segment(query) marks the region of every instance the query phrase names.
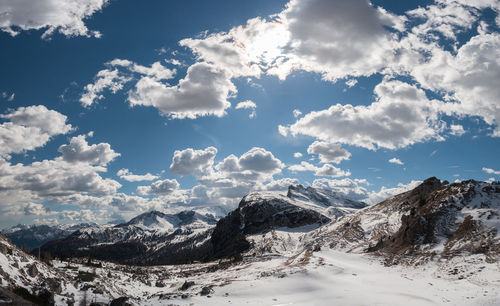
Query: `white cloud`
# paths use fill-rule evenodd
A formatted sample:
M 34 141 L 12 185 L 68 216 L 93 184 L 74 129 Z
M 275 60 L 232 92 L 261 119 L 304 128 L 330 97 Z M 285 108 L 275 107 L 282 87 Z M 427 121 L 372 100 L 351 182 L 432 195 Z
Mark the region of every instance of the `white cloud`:
M 248 180 L 252 181 L 265 179 L 275 174 L 280 172 L 284 165 L 281 161 L 274 156 L 271 152 L 259 147 L 254 147 L 239 157 L 232 155 L 228 156 L 214 167 L 223 175 L 231 178 L 243 180 Z
M 256 114 L 256 112 L 255 110 L 257 106 L 253 101 L 247 100 L 246 101 L 240 102 L 236 105 L 235 109 L 252 109 L 252 111 L 249 115 L 250 120 L 251 119 L 255 118 Z
M 103 91 L 108 90 L 114 94 L 123 89 L 124 85 L 134 79 L 134 74 L 138 74 L 142 77 L 148 77 L 156 81 L 166 80 L 174 77 L 176 73 L 176 70 L 169 69 L 163 66 L 160 62 L 156 62 L 151 65 L 151 67 L 146 67 L 125 59 L 115 59 L 104 64 L 108 67 L 98 72 L 93 83 L 86 85 L 79 101 L 84 106 L 89 106 L 104 98 Z
M 350 176 L 351 172 L 350 171 L 346 171 L 336 167 L 330 164 L 325 164 L 315 172 L 316 177 L 317 176 L 322 176 L 339 177 Z
M 483 171 L 489 174 L 500 175 L 500 171 L 495 170 L 490 168 L 483 167 L 482 170 Z
M 376 204 L 384 200 L 401 193 L 411 190 L 415 188 L 422 183 L 422 181 L 412 180 L 410 183 L 406 184 L 399 183 L 396 187 L 391 188 L 381 187 L 381 189 L 377 192 L 371 192 L 368 197 L 367 202 L 371 204 Z
M 172 193 L 178 189 L 179 189 L 179 183 L 174 179 L 167 179 L 163 180 L 159 180 L 154 182 L 149 186 L 141 186 L 137 187 L 137 191 L 139 194 L 146 195 L 152 195 L 150 194 L 159 195 L 168 194 Z
M 500 35 L 496 33 L 483 33 L 473 37 L 463 45 L 453 54 L 433 44 L 424 44 L 413 37 L 408 38 L 404 43 L 420 49 L 407 52 L 414 58 L 420 58 L 417 62 L 413 61 L 403 62 L 404 69 L 408 71 L 423 88 L 443 94 L 449 102 L 442 105 L 442 111 L 449 115 L 466 116 L 480 116 L 487 124 L 496 126 L 492 136 L 500 137 L 500 129 L 498 125 L 500 121 L 500 108 L 497 102 L 497 98 L 500 94 L 500 88 L 496 82 L 500 77 L 500 64 L 497 60 L 500 56 Z
M 322 163 L 327 163 L 332 162 L 337 164 L 344 160 L 349 160 L 351 154 L 346 150 L 342 148 L 340 144 L 319 141 L 315 141 L 308 147 L 307 152 L 309 154 L 318 154 L 319 158 Z
M 89 146 L 86 140 L 86 135 L 80 135 L 75 137 L 72 137 L 69 144 L 61 145 L 58 150 L 62 155 L 62 159 L 70 163 L 83 162 L 93 164 L 98 164 L 104 166 L 106 165 L 121 154 L 115 152 L 108 143 L 104 143 L 94 144 Z
M 44 145 L 54 136 L 68 133 L 73 129 L 72 126 L 66 123 L 68 117 L 53 110 L 49 110 L 42 104 L 37 106 L 21 107 L 11 112 L 0 116 L 1 117 L 10 121 L 0 124 L 0 156 L 6 156 L 12 153 L 20 153 L 29 150 L 33 150 Z
M 235 95 L 237 91 L 235 85 L 231 82 L 230 77 L 226 72 L 212 65 L 204 63 L 196 63 L 188 68 L 186 77 L 180 80 L 177 86 L 170 86 L 166 84 L 147 76 L 142 77 L 135 85 L 134 89 L 129 92 L 128 100 L 132 106 L 152 106 L 158 109 L 160 113 L 166 116 L 179 119 L 188 118 L 193 119 L 202 116 L 213 115 L 219 117 L 226 115 L 225 110 L 231 106 L 231 103 L 227 100 Z
M 122 185 L 111 179 L 102 178 L 98 173 L 107 171 L 103 166 L 94 166 L 84 163 L 69 163 L 57 157 L 55 160 L 45 160 L 25 165 L 19 163 L 14 165 L 10 164 L 5 161 L 0 163 L 0 171 L 2 175 L 0 178 L 0 190 L 16 190 L 27 191 L 37 197 L 69 195 L 75 193 L 106 194 L 115 193 L 117 189 Z
M 318 168 L 309 162 L 303 161 L 299 164 L 290 165 L 288 168 L 290 171 L 316 171 Z
M 354 87 L 358 82 L 356 79 L 350 79 L 346 81 L 345 84 L 350 88 Z
M 316 188 L 329 189 L 342 194 L 353 200 L 366 200 L 369 194 L 368 190 L 364 187 L 359 186 L 359 183 L 354 180 L 349 178 L 339 179 L 333 180 L 324 178 L 320 178 L 313 181 L 312 186 Z
M 439 133 L 442 128 L 442 122 L 439 121 L 436 108 L 440 105 L 437 101 L 428 100 L 423 90 L 409 84 L 398 81 L 384 81 L 375 87 L 376 101 L 368 106 L 361 105 L 357 106 L 336 104 L 325 110 L 315 111 L 305 115 L 287 128 L 283 127 L 283 135 L 289 132 L 293 135 L 304 134 L 326 141 L 350 144 L 374 150 L 378 147 L 393 149 L 405 147 L 415 143 L 433 139 L 443 140 Z
M 466 133 L 462 125 L 456 125 L 452 124 L 451 126 L 450 124 L 450 134 L 456 136 L 461 136 Z
M 1 92 L 0 96 L 4 99 L 5 99 L 9 102 L 13 101 L 15 97 L 15 93 L 10 94 L 10 95 L 6 92 Z
M 278 126 L 278 131 L 282 136 L 287 137 L 289 134 L 289 128 L 285 126 L 281 125 Z
M 297 118 L 302 115 L 302 112 L 300 111 L 301 110 L 295 109 L 293 111 L 293 115 L 296 119 Z
M 151 181 L 158 178 L 158 176 L 148 173 L 141 175 L 134 174 L 127 169 L 123 168 L 118 171 L 117 174 L 120 178 L 125 180 L 129 182 L 148 181 Z
M 255 109 L 257 107 L 255 103 L 253 101 L 247 100 L 246 101 L 240 102 L 235 106 L 235 109 Z
M 65 0 L 64 2 L 47 0 L 37 0 L 36 3 L 29 0 L 4 0 L 0 2 L 0 29 L 14 36 L 19 34 L 20 30 L 46 29 L 41 38 L 48 38 L 56 31 L 67 36 L 88 36 L 101 37 L 100 33 L 96 31 L 90 31 L 83 21 L 102 9 L 108 2 L 108 0 Z
M 183 150 L 176 150 L 172 159 L 172 162 L 170 166 L 170 171 L 175 174 L 181 175 L 198 174 L 202 174 L 210 172 L 212 166 L 214 162 L 214 159 L 217 153 L 217 149 L 214 147 L 209 147 L 203 150 L 195 150 L 190 148 Z
M 260 190 L 275 191 L 286 191 L 290 185 L 294 185 L 299 184 L 299 180 L 296 178 L 283 178 L 278 180 L 274 180 L 260 187 Z
M 338 177 L 349 176 L 351 175 L 350 171 L 346 171 L 336 167 L 330 164 L 325 164 L 320 167 L 314 165 L 305 161 L 300 162 L 302 163 L 289 166 L 288 169 L 291 171 L 309 171 L 314 172 L 316 176 L 323 176 Z
M 388 188 L 383 186 L 379 191 L 369 191 L 364 187 L 360 186 L 361 183 L 367 185 L 367 181 L 363 179 L 352 179 L 348 178 L 333 180 L 322 178 L 314 180 L 312 186 L 318 188 L 326 188 L 340 193 L 352 199 L 364 201 L 369 204 L 376 204 L 395 195 L 405 192 L 414 188 L 421 184 L 421 181 L 412 181 L 407 184 L 398 183 L 397 187 Z
M 404 164 L 400 159 L 393 157 L 395 158 L 389 159 L 389 163 L 392 163 L 400 165 L 404 165 Z
M 293 154 L 294 158 L 300 158 L 304 155 L 303 154 L 299 152 L 296 152 Z
M 50 214 L 50 212 L 41 204 L 35 203 L 29 202 L 31 203 L 26 204 L 23 209 L 25 215 L 32 216 L 45 216 Z
M 113 93 L 115 93 L 123 88 L 124 84 L 131 80 L 131 78 L 127 76 L 121 75 L 118 69 L 105 69 L 98 72 L 93 83 L 87 84 L 84 89 L 84 93 L 82 95 L 79 100 L 81 104 L 85 106 L 89 106 L 93 104 L 99 100 L 104 99 L 104 95 L 102 94 L 104 90 L 109 90 Z
M 289 58 L 284 62 L 290 66 L 290 70 L 299 69 L 321 73 L 324 79 L 333 81 L 348 76 L 354 76 L 371 75 L 384 67 L 385 63 L 393 58 L 392 45 L 390 34 L 384 30 L 385 21 L 376 9 L 371 6 L 368 1 L 359 0 L 349 1 L 337 1 L 315 0 L 298 1 L 292 0 L 281 16 L 290 36 L 285 55 Z

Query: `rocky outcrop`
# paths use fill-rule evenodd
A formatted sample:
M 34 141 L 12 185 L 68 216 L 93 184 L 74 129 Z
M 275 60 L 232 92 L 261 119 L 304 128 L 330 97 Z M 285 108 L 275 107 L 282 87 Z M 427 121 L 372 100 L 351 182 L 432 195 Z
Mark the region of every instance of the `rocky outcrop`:
M 483 254 L 486 260 L 493 261 L 500 259 L 500 236 L 498 232 L 500 225 L 500 182 L 487 183 L 471 180 L 451 184 L 433 177 L 426 180 L 413 190 L 397 195 L 380 203 L 344 217 L 336 223 L 329 225 L 324 234 L 311 234 L 310 240 L 322 241 L 331 247 L 345 249 L 356 252 L 369 252 L 385 256 L 387 264 L 407 263 L 418 264 L 436 258 L 451 258 L 455 256 L 471 254 Z
M 239 204 L 238 208 L 227 216 L 218 221 L 211 238 L 214 253 L 213 257 L 217 258 L 233 256 L 242 252 L 250 248 L 249 242 L 245 239 L 245 235 L 260 233 L 269 231 L 276 228 L 294 228 L 314 224 L 319 226 L 330 221 L 330 219 L 318 212 L 295 205 L 293 201 L 287 197 L 274 194 L 257 193 L 253 193 L 244 197 Z

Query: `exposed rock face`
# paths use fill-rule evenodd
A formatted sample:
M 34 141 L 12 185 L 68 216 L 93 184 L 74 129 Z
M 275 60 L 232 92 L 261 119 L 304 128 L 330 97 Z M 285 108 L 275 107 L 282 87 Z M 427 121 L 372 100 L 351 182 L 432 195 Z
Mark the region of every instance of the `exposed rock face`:
M 500 182 L 488 183 L 471 180 L 452 184 L 432 177 L 414 189 L 362 210 L 352 215 L 346 216 L 337 222 L 329 225 L 326 234 L 311 233 L 310 240 L 317 240 L 336 248 L 346 249 L 357 252 L 372 252 L 385 256 L 387 265 L 401 262 L 418 264 L 435 257 L 449 258 L 462 254 L 484 254 L 488 261 L 500 260 L 500 237 L 498 231 L 500 227 Z
M 245 240 L 245 235 L 259 233 L 282 227 L 293 228 L 308 225 L 315 224 L 319 226 L 330 221 L 329 218 L 314 210 L 304 208 L 297 205 L 294 201 L 287 197 L 275 194 L 253 193 L 244 197 L 241 201 L 238 208 L 227 216 L 219 221 L 211 237 L 211 242 L 213 246 L 214 256 L 217 258 L 231 256 L 242 252 L 248 249 L 251 245 Z

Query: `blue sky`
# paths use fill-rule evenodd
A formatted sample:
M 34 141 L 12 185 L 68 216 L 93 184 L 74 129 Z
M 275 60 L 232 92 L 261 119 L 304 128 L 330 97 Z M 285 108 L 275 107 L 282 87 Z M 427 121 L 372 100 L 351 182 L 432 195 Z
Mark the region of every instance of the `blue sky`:
M 316 0 L 272 1 L 163 1 L 99 0 L 71 1 L 64 8 L 45 0 L 32 9 L 22 1 L 5 0 L 0 3 L 0 147 L 0 195 L 4 200 L 0 206 L 2 227 L 20 223 L 67 223 L 90 221 L 102 223 L 115 219 L 125 219 L 151 209 L 171 211 L 192 208 L 224 214 L 249 191 L 284 190 L 291 182 L 332 189 L 371 204 L 414 186 L 430 175 L 450 181 L 470 179 L 497 180 L 500 173 L 499 151 L 500 121 L 499 87 L 500 69 L 499 1 L 338 1 Z

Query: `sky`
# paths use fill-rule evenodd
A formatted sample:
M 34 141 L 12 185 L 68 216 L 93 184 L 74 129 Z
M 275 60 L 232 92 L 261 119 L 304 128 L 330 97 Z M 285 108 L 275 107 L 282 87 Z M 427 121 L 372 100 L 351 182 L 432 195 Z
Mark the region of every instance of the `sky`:
M 472 179 L 492 182 L 500 177 L 500 85 L 500 0 L 374 1 L 357 0 L 225 1 L 96 0 L 38 1 L 0 0 L 0 228 L 22 223 L 62 224 L 84 222 L 104 223 L 127 219 L 150 210 L 173 212 L 192 208 L 222 216 L 236 206 L 243 195 L 253 191 L 285 191 L 291 183 L 331 189 L 351 198 L 373 204 L 418 185 L 424 179 L 434 176 L 451 182 Z

